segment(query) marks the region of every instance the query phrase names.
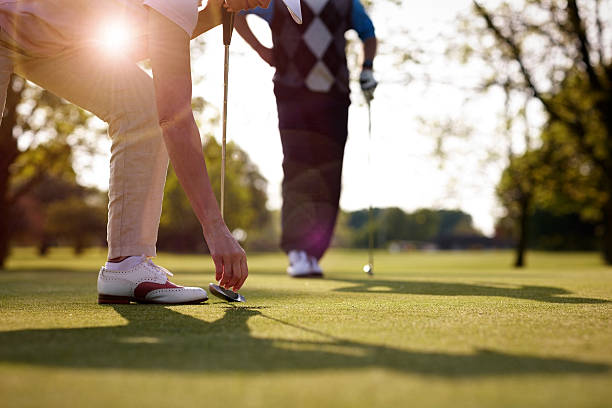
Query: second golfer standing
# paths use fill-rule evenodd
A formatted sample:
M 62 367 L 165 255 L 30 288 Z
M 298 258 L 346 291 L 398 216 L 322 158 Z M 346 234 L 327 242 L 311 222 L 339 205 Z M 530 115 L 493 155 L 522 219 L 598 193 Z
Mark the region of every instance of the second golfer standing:
M 318 262 L 330 245 L 339 208 L 342 168 L 347 132 L 349 97 L 349 76 L 345 51 L 346 46 L 345 31 L 355 29 L 363 43 L 364 58 L 360 81 L 363 92 L 370 100 L 377 84 L 373 75 L 373 66 L 377 45 L 373 24 L 359 0 L 301 0 L 303 24 L 299 26 L 294 23 L 290 14 L 279 0 L 272 0 L 267 9 L 257 8 L 249 12 L 264 18 L 269 24 L 272 32 L 273 48 L 263 46 L 249 28 L 244 12 L 236 17 L 236 30 L 267 63 L 275 67 L 274 88 L 277 103 L 280 133 L 284 157 L 283 164 L 284 178 L 282 188 L 282 230 L 281 247 L 289 256 L 288 274 L 293 277 L 322 277 L 323 273 Z

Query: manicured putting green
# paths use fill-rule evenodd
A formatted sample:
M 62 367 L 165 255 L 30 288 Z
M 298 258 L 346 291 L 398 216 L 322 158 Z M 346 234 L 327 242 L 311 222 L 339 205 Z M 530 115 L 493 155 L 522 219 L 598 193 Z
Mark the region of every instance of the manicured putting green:
M 612 399 L 612 269 L 602 265 L 597 254 L 529 254 L 530 267 L 520 272 L 511 268 L 511 252 L 496 252 L 375 254 L 375 276 L 370 278 L 360 270 L 367 261 L 367 251 L 331 251 L 324 259 L 325 280 L 291 280 L 284 274 L 285 260 L 283 254 L 250 254 L 250 277 L 241 293 L 248 299 L 246 304 L 230 304 L 213 297 L 204 305 L 176 306 L 127 305 L 105 306 L 96 305 L 96 273 L 104 258 L 103 251 L 91 251 L 76 259 L 69 250 L 56 249 L 47 258 L 38 258 L 31 249 L 16 249 L 0 277 L 0 406 L 6 407 L 108 407 L 113 406 L 298 407 L 609 407 Z M 162 254 L 157 261 L 174 272 L 175 283 L 206 287 L 214 278 L 212 263 L 207 257 Z

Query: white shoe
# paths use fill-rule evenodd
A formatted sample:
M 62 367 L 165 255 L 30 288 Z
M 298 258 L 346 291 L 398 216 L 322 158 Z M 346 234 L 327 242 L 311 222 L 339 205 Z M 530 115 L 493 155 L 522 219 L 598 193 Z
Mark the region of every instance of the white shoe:
M 305 251 L 297 250 L 293 250 L 288 252 L 289 264 L 287 271 L 288 275 L 295 278 L 322 278 L 323 274 L 322 270 L 318 264 L 317 259 L 309 255 Z
M 200 287 L 184 287 L 173 284 L 168 280 L 167 275 L 172 276 L 171 272 L 153 263 L 153 261 L 143 256 L 142 261 L 132 268 L 125 271 L 112 271 L 102 267 L 99 273 L 97 285 L 99 304 L 128 304 L 132 301 L 143 303 L 172 304 L 194 304 L 203 302 L 208 299 L 207 293 Z

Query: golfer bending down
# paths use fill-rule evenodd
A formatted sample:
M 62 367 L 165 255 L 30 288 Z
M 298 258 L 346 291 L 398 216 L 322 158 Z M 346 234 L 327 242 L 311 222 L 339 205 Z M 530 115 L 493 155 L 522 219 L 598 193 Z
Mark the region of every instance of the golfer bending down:
M 109 248 L 108 262 L 100 271 L 98 281 L 99 303 L 127 303 L 133 300 L 152 303 L 197 303 L 207 300 L 207 293 L 201 288 L 176 286 L 167 279 L 168 271 L 149 260 L 156 255 L 156 242 L 169 156 L 178 177 L 202 226 L 204 236 L 216 268 L 216 278 L 224 288 L 240 289 L 248 275 L 246 255 L 224 223 L 208 178 L 199 133 L 191 109 L 190 39 L 221 23 L 221 6 L 233 11 L 268 5 L 269 0 L 210 0 L 206 8 L 198 13 L 199 0 L 0 0 L 0 106 L 4 109 L 7 87 L 13 72 L 82 107 L 107 122 L 112 143 L 110 164 L 109 209 L 107 236 Z M 130 42 L 120 53 L 118 42 L 105 50 L 103 46 L 112 28 L 121 31 Z M 150 57 L 153 80 L 137 66 L 136 61 Z

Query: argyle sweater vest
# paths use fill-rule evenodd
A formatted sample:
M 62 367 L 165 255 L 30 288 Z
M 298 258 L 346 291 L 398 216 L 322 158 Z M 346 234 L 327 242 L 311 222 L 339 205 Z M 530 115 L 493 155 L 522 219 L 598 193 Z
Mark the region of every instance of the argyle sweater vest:
M 303 24 L 299 25 L 294 22 L 282 1 L 275 1 L 274 17 L 271 26 L 276 72 L 274 79 L 275 83 L 285 87 L 296 88 L 305 88 L 314 92 L 344 95 L 349 95 L 349 75 L 345 51 L 346 44 L 345 33 L 351 26 L 352 0 L 301 0 Z

